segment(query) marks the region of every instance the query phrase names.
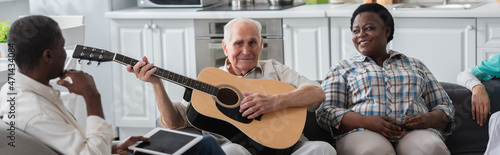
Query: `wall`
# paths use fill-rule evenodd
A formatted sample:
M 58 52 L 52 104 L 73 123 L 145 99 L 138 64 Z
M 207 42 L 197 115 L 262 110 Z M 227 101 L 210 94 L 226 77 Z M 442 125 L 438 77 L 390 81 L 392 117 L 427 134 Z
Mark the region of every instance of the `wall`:
M 10 20 L 11 22 L 9 23 L 11 23 L 21 15 L 24 15 L 29 14 L 29 0 L 0 0 L 0 22 L 7 21 L 5 20 Z

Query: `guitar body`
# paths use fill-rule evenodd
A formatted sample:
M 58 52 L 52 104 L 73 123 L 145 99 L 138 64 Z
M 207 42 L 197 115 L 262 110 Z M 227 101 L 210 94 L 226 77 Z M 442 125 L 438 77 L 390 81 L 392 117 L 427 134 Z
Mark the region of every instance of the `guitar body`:
M 219 134 L 230 140 L 243 146 L 253 154 L 290 154 L 301 135 L 304 127 L 307 112 L 306 107 L 283 109 L 264 114 L 257 118 L 252 120 L 242 118 L 239 112 L 239 106 L 244 97 L 243 92 L 248 92 L 264 94 L 276 94 L 288 92 L 295 90 L 293 86 L 283 82 L 272 80 L 239 78 L 217 68 L 206 68 L 200 72 L 197 80 L 217 87 L 221 89 L 216 97 L 194 89 L 192 93 L 191 104 L 188 111 L 188 121 L 195 127 L 207 131 Z M 227 97 L 231 99 L 223 99 Z

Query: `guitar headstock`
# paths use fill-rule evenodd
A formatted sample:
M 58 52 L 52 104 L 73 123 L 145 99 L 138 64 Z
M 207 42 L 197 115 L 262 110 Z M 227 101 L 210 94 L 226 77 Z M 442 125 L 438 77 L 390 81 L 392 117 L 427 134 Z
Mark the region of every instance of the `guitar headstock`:
M 90 61 L 86 64 L 90 64 L 91 61 L 95 61 L 99 63 L 102 62 L 112 61 L 114 56 L 114 53 L 101 49 L 80 45 L 76 45 L 74 52 L 72 57 L 75 58 L 79 59 L 79 63 L 82 59 L 84 60 L 88 60 Z

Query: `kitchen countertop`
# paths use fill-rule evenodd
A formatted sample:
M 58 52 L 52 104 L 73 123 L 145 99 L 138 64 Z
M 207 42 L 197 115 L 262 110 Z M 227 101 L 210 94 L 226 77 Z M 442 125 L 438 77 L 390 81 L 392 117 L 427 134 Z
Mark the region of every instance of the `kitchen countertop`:
M 307 5 L 303 5 L 284 10 L 264 11 L 196 11 L 201 8 L 141 8 L 137 7 L 114 11 L 104 13 L 106 18 L 117 19 L 225 19 L 238 17 L 259 18 L 310 18 L 333 17 L 350 17 L 355 9 L 361 4 L 358 3 L 348 3 L 344 4 L 329 4 Z M 386 5 L 386 6 L 394 17 L 428 17 L 439 18 L 443 17 L 450 18 L 472 18 L 476 17 L 480 18 L 485 17 L 500 17 L 500 5 L 496 3 L 490 2 L 469 10 L 431 10 L 427 9 L 417 10 L 392 10 L 392 8 L 401 4 Z
M 478 17 L 476 18 L 495 17 L 500 17 L 500 4 L 492 2 L 490 3 L 486 3 L 475 8 L 471 9 L 463 9 L 459 10 L 449 9 L 448 10 L 442 9 L 441 10 L 437 9 L 429 9 L 397 10 L 393 10 L 393 8 L 402 4 L 385 5 L 386 7 L 391 13 L 392 17 L 425 17 L 442 18 L 446 17 L 447 18 L 465 18 L 469 17 L 471 18 Z M 348 6 L 343 7 L 339 7 L 334 10 L 326 10 L 326 17 L 351 17 L 354 11 L 360 4 L 353 4 Z
M 333 5 L 326 4 L 322 5 L 302 5 L 295 7 L 283 10 L 263 11 L 196 11 L 201 8 L 140 8 L 136 7 L 127 9 L 109 12 L 106 12 L 105 16 L 108 18 L 117 19 L 145 19 L 143 18 L 152 19 L 217 19 L 242 17 L 255 18 L 302 18 L 321 17 L 325 17 L 325 10 L 329 10 L 334 9 L 338 7 L 352 5 L 348 4 Z

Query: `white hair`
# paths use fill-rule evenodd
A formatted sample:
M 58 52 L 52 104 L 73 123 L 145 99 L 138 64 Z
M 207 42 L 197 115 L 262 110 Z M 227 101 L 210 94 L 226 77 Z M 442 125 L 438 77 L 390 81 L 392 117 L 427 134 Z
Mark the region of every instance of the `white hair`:
M 262 26 L 259 22 L 252 19 L 247 18 L 243 18 L 239 17 L 234 19 L 233 19 L 227 23 L 224 27 L 224 40 L 228 45 L 230 39 L 233 27 L 234 24 L 240 22 L 244 22 L 251 23 L 257 28 L 259 37 L 258 40 L 260 41 L 261 36 L 261 32 Z

